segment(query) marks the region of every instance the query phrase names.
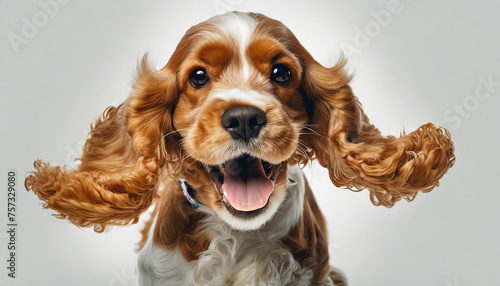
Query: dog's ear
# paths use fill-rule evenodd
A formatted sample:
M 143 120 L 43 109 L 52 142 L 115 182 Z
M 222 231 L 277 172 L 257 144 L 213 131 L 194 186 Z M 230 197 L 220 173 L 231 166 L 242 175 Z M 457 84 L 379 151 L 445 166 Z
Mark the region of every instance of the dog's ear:
M 428 192 L 438 185 L 441 178 L 454 163 L 454 147 L 448 131 L 444 128 L 438 128 L 429 122 L 410 134 L 403 134 L 398 138 L 391 136 L 384 137 L 376 127 L 370 123 L 358 100 L 354 95 L 349 85 L 351 78 L 345 70 L 346 61 L 342 56 L 335 66 L 327 68 L 315 61 L 305 49 L 299 56 L 304 67 L 301 89 L 310 117 L 311 125 L 321 136 L 306 134 L 304 139 L 321 165 L 328 168 L 331 181 L 338 187 L 346 187 L 352 190 L 361 190 L 365 188 L 370 189 L 370 198 L 373 204 L 390 207 L 403 198 L 413 200 L 418 192 Z
M 157 218 L 153 232 L 153 242 L 156 246 L 167 249 L 178 249 L 185 259 L 189 261 L 198 259 L 198 254 L 208 249 L 210 241 L 205 232 L 199 231 L 201 224 L 204 215 L 200 212 L 196 211 L 193 207 L 187 200 L 182 193 L 181 187 L 177 179 L 172 180 L 169 178 L 165 180 L 165 190 L 161 192 L 161 198 L 157 201 L 158 211 Z
M 52 166 L 39 160 L 34 163 L 35 170 L 28 175 L 25 181 L 26 189 L 34 192 L 44 203 L 44 208 L 50 208 L 58 212 L 57 217 L 67 219 L 77 226 L 86 227 L 93 226 L 95 231 L 102 232 L 107 225 L 124 225 L 137 222 L 140 215 L 150 207 L 156 195 L 159 177 L 163 168 L 175 164 L 179 155 L 175 136 L 163 137 L 173 130 L 171 115 L 178 96 L 175 75 L 167 69 L 155 70 L 148 67 L 146 55 L 141 62 L 134 85 L 134 90 L 130 97 L 118 107 L 109 107 L 99 119 L 93 124 L 82 153 L 80 165 L 71 170 L 61 166 Z

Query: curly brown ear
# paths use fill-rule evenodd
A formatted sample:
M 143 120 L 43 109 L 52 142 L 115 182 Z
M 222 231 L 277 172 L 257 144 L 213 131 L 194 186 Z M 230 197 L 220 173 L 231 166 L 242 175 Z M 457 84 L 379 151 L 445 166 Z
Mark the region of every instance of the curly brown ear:
M 177 90 L 174 76 L 166 69 L 156 71 L 148 68 L 146 56 L 140 66 L 131 97 L 118 107 L 109 107 L 99 119 L 93 124 L 82 153 L 81 164 L 72 170 L 59 166 L 52 166 L 39 160 L 34 163 L 35 170 L 28 175 L 25 181 L 26 189 L 34 192 L 44 203 L 44 208 L 50 208 L 58 212 L 57 217 L 67 219 L 77 226 L 84 227 L 93 226 L 96 232 L 103 232 L 107 225 L 124 225 L 137 222 L 140 215 L 149 208 L 155 198 L 161 169 L 166 164 L 166 149 L 175 153 L 176 143 L 163 140 L 163 136 L 172 130 L 171 113 L 177 99 Z
M 311 118 L 311 122 L 321 136 L 307 135 L 304 139 L 321 165 L 328 168 L 331 180 L 338 187 L 346 187 L 352 190 L 361 190 L 365 188 L 370 189 L 370 198 L 373 204 L 390 207 L 403 198 L 410 201 L 414 199 L 419 192 L 429 192 L 438 185 L 442 177 L 454 163 L 454 146 L 449 133 L 445 128 L 438 128 L 432 123 L 425 124 L 410 134 L 404 134 L 399 138 L 392 136 L 384 137 L 369 121 L 358 100 L 353 94 L 349 84 L 351 78 L 344 69 L 346 61 L 342 56 L 334 67 L 326 68 L 315 61 L 306 51 L 301 54 L 305 69 L 302 80 L 302 87 Z

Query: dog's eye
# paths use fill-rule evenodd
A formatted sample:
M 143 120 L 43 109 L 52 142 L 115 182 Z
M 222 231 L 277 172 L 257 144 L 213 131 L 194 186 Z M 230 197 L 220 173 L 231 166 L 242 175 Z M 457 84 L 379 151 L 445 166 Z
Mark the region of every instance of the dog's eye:
M 209 80 L 209 78 L 206 72 L 203 68 L 196 68 L 189 76 L 189 80 L 192 85 L 196 88 L 200 88 L 204 86 Z
M 284 85 L 291 81 L 292 76 L 291 72 L 289 68 L 282 64 L 278 64 L 274 66 L 273 66 L 271 70 L 271 80 L 272 80 L 281 85 Z

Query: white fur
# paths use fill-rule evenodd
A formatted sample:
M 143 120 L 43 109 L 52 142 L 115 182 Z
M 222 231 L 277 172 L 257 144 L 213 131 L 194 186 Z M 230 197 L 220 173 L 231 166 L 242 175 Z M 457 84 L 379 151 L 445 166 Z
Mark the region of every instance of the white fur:
M 245 79 L 247 79 L 250 73 L 250 67 L 247 60 L 246 55 L 246 48 L 249 43 L 254 30 L 258 22 L 252 17 L 246 14 L 238 13 L 226 13 L 226 14 L 217 16 L 212 19 L 220 26 L 218 27 L 227 32 L 226 33 L 236 40 L 239 46 L 240 58 L 242 62 L 242 69 Z
M 269 199 L 268 205 L 262 213 L 255 217 L 250 219 L 246 219 L 232 215 L 225 207 L 220 210 L 215 211 L 218 216 L 230 226 L 234 229 L 245 231 L 258 229 L 272 218 L 282 203 L 285 198 L 286 193 L 284 192 L 278 193 L 274 191 Z
M 263 96 L 262 94 L 256 91 L 253 90 L 243 91 L 239 89 L 235 88 L 233 89 L 215 92 L 212 97 L 213 98 L 219 98 L 227 101 L 236 100 L 240 101 L 247 102 L 252 105 L 258 106 L 262 106 L 264 103 L 262 100 Z
M 290 167 L 288 171 L 288 183 L 285 199 L 275 214 L 262 228 L 252 231 L 240 231 L 231 227 L 222 220 L 209 208 L 202 206 L 198 210 L 208 215 L 202 222 L 202 230 L 212 239 L 208 249 L 201 253 L 198 260 L 187 263 L 178 250 L 168 251 L 157 247 L 152 244 L 152 235 L 151 231 L 147 242 L 140 254 L 138 263 L 139 275 L 139 282 L 140 286 L 165 285 L 204 285 L 208 286 L 245 285 L 308 285 L 313 273 L 309 270 L 302 268 L 289 251 L 280 244 L 280 240 L 287 235 L 290 230 L 298 221 L 303 211 L 305 188 L 305 181 L 302 171 L 296 167 Z M 333 285 L 330 278 L 326 278 L 323 285 Z
M 246 14 L 232 12 L 221 15 L 215 16 L 212 20 L 227 35 L 236 41 L 238 46 L 239 56 L 242 64 L 241 69 L 241 73 L 243 76 L 245 81 L 248 80 L 250 73 L 250 66 L 246 54 L 246 49 L 250 42 L 253 33 L 258 22 L 252 17 Z M 225 90 L 217 92 L 212 96 L 215 98 L 221 98 L 228 101 L 233 100 L 245 101 L 252 105 L 259 106 L 263 106 L 262 99 L 263 95 L 254 90 L 244 91 L 236 88 L 229 90 Z

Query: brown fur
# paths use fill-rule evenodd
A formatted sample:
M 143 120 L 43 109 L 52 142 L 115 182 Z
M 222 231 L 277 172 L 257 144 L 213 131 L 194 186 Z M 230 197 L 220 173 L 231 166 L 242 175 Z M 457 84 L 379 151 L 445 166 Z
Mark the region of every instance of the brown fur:
M 103 117 L 94 124 L 84 148 L 81 160 L 81 165 L 74 170 L 68 170 L 64 167 L 54 166 L 37 160 L 34 164 L 36 171 L 27 176 L 25 183 L 27 189 L 38 195 L 41 200 L 45 201 L 44 207 L 53 209 L 58 212 L 57 218 L 66 218 L 76 225 L 83 227 L 93 226 L 98 233 L 104 231 L 106 225 L 125 225 L 131 222 L 136 223 L 141 213 L 147 210 L 155 198 L 158 175 L 156 166 L 146 167 L 144 163 L 153 158 L 141 155 L 130 146 L 132 140 L 125 130 L 125 109 L 123 104 L 116 108 L 112 107 L 107 109 L 104 113 Z
M 194 209 L 187 201 L 184 197 L 178 183 L 166 180 L 173 187 L 167 192 L 163 193 L 159 203 L 159 210 L 158 217 L 163 218 L 158 221 L 153 232 L 153 243 L 157 246 L 169 249 L 179 248 L 184 257 L 187 261 L 196 260 L 199 253 L 207 249 L 210 242 L 203 232 L 199 231 L 202 214 L 194 211 Z
M 317 204 L 313 193 L 306 181 L 305 190 L 304 207 L 303 214 L 296 226 L 290 231 L 286 238 L 282 239 L 282 244 L 291 251 L 295 259 L 304 267 L 313 270 L 313 276 L 312 285 L 320 285 L 320 283 L 330 272 L 327 228 L 326 221 Z

